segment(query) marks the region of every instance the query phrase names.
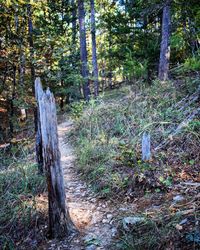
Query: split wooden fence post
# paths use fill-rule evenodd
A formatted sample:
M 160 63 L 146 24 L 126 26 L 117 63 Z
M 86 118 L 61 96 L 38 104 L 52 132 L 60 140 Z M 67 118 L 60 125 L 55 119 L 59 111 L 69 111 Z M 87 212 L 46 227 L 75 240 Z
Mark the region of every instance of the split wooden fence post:
M 65 203 L 65 194 L 64 181 L 60 158 L 60 155 L 58 142 L 57 121 L 55 100 L 53 95 L 49 89 L 43 91 L 41 83 L 40 78 L 36 78 L 35 85 L 36 93 L 38 93 L 38 105 L 41 130 L 42 144 L 43 160 L 44 168 L 46 175 L 48 190 L 49 216 L 49 233 L 51 237 L 63 237 L 68 235 L 76 230 L 70 218 L 68 210 Z
M 43 164 L 43 160 L 42 143 L 41 126 L 40 122 L 39 105 L 39 101 L 43 92 L 41 84 L 39 84 L 40 80 L 38 79 L 37 78 L 38 83 L 35 82 L 35 96 L 37 104 L 37 123 L 36 140 L 35 148 L 36 150 L 36 159 L 38 166 L 38 171 L 41 175 L 42 174 L 44 173 Z
M 142 142 L 142 160 L 145 161 L 149 161 L 151 157 L 151 147 L 150 138 L 150 134 L 146 132 L 143 133 Z

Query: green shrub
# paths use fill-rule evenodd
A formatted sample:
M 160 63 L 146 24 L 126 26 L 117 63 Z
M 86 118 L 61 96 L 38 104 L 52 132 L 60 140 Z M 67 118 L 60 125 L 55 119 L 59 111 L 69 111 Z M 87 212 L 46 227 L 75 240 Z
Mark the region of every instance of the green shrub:
M 142 93 L 127 87 L 118 90 L 118 95 L 107 93 L 97 102 L 91 102 L 86 106 L 76 122 L 74 134 L 77 156 L 78 168 L 86 179 L 93 185 L 95 190 L 101 192 L 114 195 L 120 192 L 124 193 L 131 185 L 141 186 L 145 193 L 146 189 L 156 190 L 167 190 L 173 182 L 170 173 L 166 175 L 162 173 L 169 168 L 168 164 L 168 156 L 158 153 L 152 158 L 152 162 L 147 163 L 141 162 L 141 146 L 142 136 L 145 131 L 149 132 L 151 136 L 151 144 L 153 149 L 163 141 L 168 139 L 169 136 L 185 118 L 185 111 L 177 109 L 176 104 L 187 93 L 185 89 L 177 91 L 173 82 L 170 81 L 165 83 L 155 80 L 152 85 L 143 89 Z M 198 126 L 198 122 L 194 120 L 189 125 L 190 131 L 184 129 L 178 136 L 179 141 L 176 147 L 178 148 L 182 146 L 181 140 L 188 140 L 188 150 L 187 155 L 180 154 L 178 150 L 171 153 L 178 161 L 182 159 L 187 162 L 192 159 L 189 150 L 192 142 L 188 136 L 191 133 L 197 137 L 193 141 L 195 148 L 198 143 L 199 137 L 197 136 Z M 165 176 L 165 181 L 159 180 L 159 176 Z M 104 171 L 99 175 L 99 169 L 103 166 Z M 171 145 L 175 144 L 176 140 L 172 140 Z
M 194 56 L 190 58 L 186 59 L 186 61 L 184 63 L 184 70 L 187 71 L 200 71 L 200 55 L 196 55 L 198 56 Z
M 71 104 L 71 114 L 74 119 L 77 119 L 82 115 L 85 103 L 83 102 L 75 102 Z

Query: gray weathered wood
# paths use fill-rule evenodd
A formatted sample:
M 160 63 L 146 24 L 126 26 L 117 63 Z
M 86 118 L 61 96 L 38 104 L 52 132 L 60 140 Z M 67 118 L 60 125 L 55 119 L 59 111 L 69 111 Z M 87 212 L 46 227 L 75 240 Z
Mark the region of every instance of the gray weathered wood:
M 163 9 L 162 26 L 162 36 L 160 52 L 159 68 L 159 72 L 158 76 L 161 81 L 165 81 L 168 80 L 169 63 L 170 57 L 170 43 L 169 45 L 170 39 L 170 25 L 171 21 L 170 10 L 170 0 L 166 0 L 166 3 Z
M 37 112 L 37 117 L 36 121 L 37 123 L 36 138 L 36 142 L 35 146 L 36 150 L 36 161 L 38 165 L 38 171 L 41 175 L 44 171 L 43 166 L 43 161 L 42 144 L 41 126 L 40 122 L 39 105 L 39 101 L 42 95 L 43 95 L 43 91 L 42 87 L 40 83 L 40 79 L 38 78 L 36 78 L 35 83 L 35 95 L 37 103 L 37 107 L 39 108 L 36 108 Z
M 47 181 L 48 190 L 49 212 L 49 233 L 51 237 L 62 237 L 68 235 L 73 232 L 75 232 L 75 228 L 70 218 L 68 210 L 65 203 L 65 194 L 64 181 L 60 158 L 59 146 L 58 142 L 57 121 L 55 100 L 53 95 L 49 89 L 43 92 L 39 77 L 35 82 L 35 87 L 37 95 L 38 101 L 42 139 L 44 167 L 46 175 Z
M 146 132 L 144 132 L 142 139 L 142 160 L 145 161 L 149 161 L 151 157 L 151 153 L 150 142 L 150 134 L 149 134 Z

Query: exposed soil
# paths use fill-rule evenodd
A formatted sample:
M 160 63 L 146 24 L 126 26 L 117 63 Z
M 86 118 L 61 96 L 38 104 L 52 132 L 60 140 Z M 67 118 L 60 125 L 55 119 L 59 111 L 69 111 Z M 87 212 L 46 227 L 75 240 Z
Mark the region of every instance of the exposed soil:
M 58 127 L 59 141 L 61 156 L 66 192 L 66 202 L 72 219 L 79 232 L 78 236 L 74 236 L 70 239 L 66 239 L 61 241 L 55 240 L 49 241 L 49 245 L 48 249 L 62 249 L 79 250 L 83 249 L 87 250 L 110 249 L 113 239 L 117 236 L 117 232 L 115 220 L 115 214 L 121 211 L 124 213 L 124 211 L 129 210 L 130 211 L 131 206 L 129 203 L 129 209 L 123 203 L 120 207 L 116 206 L 111 202 L 102 199 L 98 199 L 95 194 L 90 189 L 80 178 L 80 177 L 77 173 L 75 163 L 75 155 L 72 146 L 67 141 L 67 134 L 69 133 L 73 126 L 71 121 L 61 123 Z M 134 204 L 133 206 L 132 211 L 134 210 Z

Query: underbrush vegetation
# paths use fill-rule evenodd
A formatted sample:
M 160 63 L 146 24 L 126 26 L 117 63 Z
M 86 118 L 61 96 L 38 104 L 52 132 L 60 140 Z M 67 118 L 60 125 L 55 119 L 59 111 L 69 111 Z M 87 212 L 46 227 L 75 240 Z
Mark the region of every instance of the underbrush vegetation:
M 184 80 L 162 83 L 155 80 L 151 86 L 136 85 L 125 86 L 119 90 L 108 92 L 97 100 L 92 100 L 89 104 L 81 106 L 81 109 L 73 107 L 72 114 L 75 118 L 75 128 L 71 135 L 76 149 L 78 171 L 98 194 L 100 198 L 108 198 L 116 201 L 133 202 L 137 208 L 137 213 L 146 217 L 145 222 L 135 225 L 130 225 L 130 230 L 121 230 L 120 240 L 113 249 L 197 249 L 200 245 L 200 235 L 197 227 L 199 219 L 199 208 L 200 202 L 198 194 L 200 187 L 194 183 L 199 183 L 199 169 L 200 155 L 199 150 L 200 136 L 199 107 L 199 79 L 184 78 Z M 142 161 L 142 134 L 147 131 L 151 137 L 151 159 L 147 162 Z M 195 186 L 188 186 L 192 182 Z M 180 197 L 181 202 L 177 201 Z
M 148 250 L 155 249 L 199 249 L 199 239 L 200 241 L 198 230 L 198 226 L 195 225 L 195 216 L 190 216 L 190 220 L 187 221 L 190 227 L 194 228 L 194 231 L 188 231 L 188 226 L 185 230 L 180 224 L 186 223 L 186 219 L 184 219 L 179 215 L 172 215 L 171 217 L 167 216 L 158 216 L 153 219 L 146 217 L 143 221 L 131 226 L 127 228 L 128 232 L 121 227 L 120 232 L 120 239 L 117 244 L 115 244 L 114 249 L 125 250 L 130 250 L 135 249 L 133 250 L 150 249 Z M 177 230 L 181 228 L 182 227 L 182 230 Z
M 74 132 L 74 137 L 76 144 L 78 167 L 85 178 L 92 184 L 93 188 L 103 195 L 118 195 L 128 190 L 140 189 L 146 192 L 153 190 L 158 192 L 166 190 L 172 183 L 176 181 L 176 170 L 180 164 L 189 167 L 194 166 L 198 163 L 199 159 L 198 147 L 199 143 L 199 132 L 200 128 L 199 123 L 198 116 L 190 121 L 188 120 L 192 114 L 197 108 L 198 102 L 187 103 L 187 98 L 193 93 L 198 86 L 197 81 L 188 81 L 187 83 L 177 87 L 173 82 L 162 83 L 155 81 L 152 86 L 146 88 L 140 85 L 138 88 L 130 86 L 123 87 L 121 90 L 113 91 L 100 98 L 96 101 L 92 100 L 90 104 L 84 109 L 74 105 L 72 109 L 73 116 L 76 116 L 76 129 Z M 148 162 L 141 162 L 141 146 L 142 136 L 144 132 L 150 133 L 151 137 L 152 159 Z M 184 120 L 187 124 L 174 134 L 178 127 Z M 179 103 L 183 104 L 185 96 L 185 108 L 180 108 Z M 154 148 L 161 146 L 161 149 L 154 152 Z M 165 146 L 161 144 L 166 141 Z
M 0 179 L 0 202 L 1 206 L 0 211 L 0 249 L 16 249 L 20 246 L 28 246 L 33 248 L 37 246 L 38 240 L 41 243 L 43 235 L 40 230 L 44 227 L 46 218 L 46 211 L 47 207 L 46 200 L 43 204 L 42 198 L 42 194 L 46 189 L 45 181 L 43 176 L 38 175 L 37 166 L 34 164 L 27 145 L 10 145 L 8 151 L 1 149 L 0 156 L 1 154 Z

